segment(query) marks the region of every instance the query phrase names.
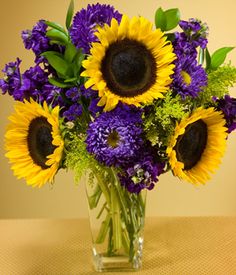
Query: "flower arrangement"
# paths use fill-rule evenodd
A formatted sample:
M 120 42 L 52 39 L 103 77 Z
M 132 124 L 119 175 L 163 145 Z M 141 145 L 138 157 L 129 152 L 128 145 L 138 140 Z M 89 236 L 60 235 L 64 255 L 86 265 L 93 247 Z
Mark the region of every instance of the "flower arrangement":
M 102 245 L 106 240 L 106 257 L 126 253 L 131 263 L 137 267 L 141 258 L 134 246 L 142 246 L 139 235 L 143 228 L 145 208 L 145 197 L 142 190 L 153 189 L 161 174 L 171 171 L 174 176 L 194 184 L 204 184 L 219 165 L 225 149 L 228 136 L 236 127 L 236 98 L 229 96 L 229 90 L 236 82 L 236 67 L 229 63 L 224 63 L 227 55 L 234 47 L 223 47 L 210 54 L 207 47 L 208 26 L 197 19 L 181 20 L 179 9 L 164 10 L 160 7 L 155 14 L 155 26 L 142 16 L 130 18 L 109 5 L 102 4 L 90 5 L 74 14 L 72 0 L 66 16 L 66 28 L 54 22 L 43 20 L 38 21 L 32 30 L 22 31 L 22 38 L 26 49 L 33 51 L 36 63 L 22 74 L 20 67 L 21 61 L 18 57 L 15 62 L 8 63 L 3 70 L 4 78 L 0 80 L 0 87 L 3 94 L 8 94 L 16 100 L 15 113 L 9 117 L 10 122 L 5 135 L 6 155 L 16 176 L 25 179 L 27 184 L 40 187 L 47 183 L 53 183 L 58 169 L 71 169 L 75 172 L 76 180 L 80 180 L 82 175 L 87 174 L 88 197 L 89 207 L 98 210 L 96 217 L 102 221 L 94 242 Z

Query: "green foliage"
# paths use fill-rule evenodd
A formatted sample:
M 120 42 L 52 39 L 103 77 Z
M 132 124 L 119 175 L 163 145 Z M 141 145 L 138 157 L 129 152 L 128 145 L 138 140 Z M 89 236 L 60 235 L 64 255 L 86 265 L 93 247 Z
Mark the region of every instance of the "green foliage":
M 83 175 L 87 175 L 87 180 L 89 185 L 94 185 L 94 177 L 96 174 L 96 178 L 100 178 L 104 182 L 106 177 L 108 168 L 104 166 L 97 162 L 93 156 L 89 154 L 86 148 L 85 138 L 87 137 L 83 134 L 78 135 L 78 129 L 74 131 L 70 129 L 65 126 L 63 133 L 64 138 L 65 142 L 65 149 L 66 153 L 64 165 L 67 169 L 73 170 L 75 174 L 75 182 L 78 183 Z
M 217 69 L 208 73 L 208 85 L 204 88 L 203 92 L 200 93 L 198 99 L 198 106 L 202 105 L 207 104 L 212 101 L 212 96 L 214 96 L 218 98 L 222 98 L 224 95 L 229 93 L 229 88 L 234 86 L 236 83 L 236 67 L 230 65 L 227 65 L 220 67 Z
M 172 135 L 176 125 L 177 120 L 178 121 L 186 115 L 186 109 L 184 103 L 179 96 L 172 97 L 171 92 L 168 92 L 163 100 L 159 100 L 152 106 L 152 110 L 144 118 L 144 130 L 146 134 L 147 139 L 154 145 L 159 144 L 160 140 L 162 141 L 162 146 L 167 146 L 169 138 Z
M 71 23 L 74 11 L 74 2 L 75 1 L 71 0 L 70 4 L 68 8 L 66 19 L 66 26 L 68 30 L 69 30 Z
M 90 165 L 91 160 L 92 162 L 92 158 L 89 154 L 86 149 L 86 144 L 85 146 L 84 138 L 70 132 L 71 133 L 68 132 L 69 136 L 70 134 L 69 139 L 67 139 L 65 143 L 66 153 L 65 166 L 69 169 L 73 170 L 75 173 L 75 182 L 79 182 L 83 174 L 88 168 Z
M 165 12 L 161 7 L 156 11 L 155 16 L 155 22 L 156 28 L 160 28 L 163 31 L 168 31 L 174 29 L 178 24 L 180 20 L 180 13 L 179 9 L 176 8 L 167 10 Z
M 80 49 L 76 49 L 74 45 L 69 41 L 65 44 L 65 50 L 64 54 L 59 53 L 55 51 L 47 51 L 41 54 L 43 56 L 47 59 L 50 65 L 55 69 L 57 73 L 57 77 L 50 78 L 51 84 L 63 88 L 76 86 L 82 83 L 83 79 L 80 75 L 82 67 L 82 61 L 84 60 L 85 56 Z
M 217 50 L 211 55 L 208 49 L 209 48 L 204 49 L 200 49 L 199 54 L 199 63 L 202 64 L 203 64 L 204 59 L 206 61 L 205 64 L 205 69 L 208 71 L 210 71 L 218 69 L 224 62 L 226 58 L 228 53 L 234 49 L 234 47 L 222 47 Z M 202 63 L 201 61 L 202 59 Z
M 53 28 L 51 29 L 55 29 L 67 35 L 67 33 L 65 29 L 60 24 L 53 22 L 49 21 L 45 21 L 45 23 L 47 26 Z
M 71 0 L 68 10 L 66 19 L 66 23 L 67 31 L 60 25 L 54 22 L 46 21 L 44 22 L 47 24 L 48 28 L 46 35 L 50 40 L 50 44 L 61 45 L 65 47 L 64 55 L 56 51 L 47 51 L 40 54 L 45 57 L 50 65 L 56 70 L 57 76 L 49 79 L 50 83 L 61 88 L 68 88 L 78 86 L 84 83 L 84 78 L 80 76 L 82 69 L 82 62 L 85 57 L 81 49 L 77 49 L 72 43 L 69 35 L 67 30 L 69 30 L 74 11 L 74 4 L 73 0 Z
M 211 57 L 210 68 L 211 70 L 215 70 L 224 63 L 225 60 L 228 53 L 234 49 L 234 47 L 224 47 L 222 48 L 221 48 L 217 50 L 213 53 Z
M 49 30 L 46 33 L 47 37 L 49 38 L 56 43 L 63 45 L 66 45 L 68 42 L 68 35 L 63 32 L 63 31 L 56 29 L 53 28 Z

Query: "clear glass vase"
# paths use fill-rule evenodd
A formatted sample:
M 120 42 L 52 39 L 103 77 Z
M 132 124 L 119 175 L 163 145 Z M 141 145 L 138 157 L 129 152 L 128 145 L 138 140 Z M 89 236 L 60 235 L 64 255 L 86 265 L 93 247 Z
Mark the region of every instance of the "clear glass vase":
M 88 201 L 90 222 L 92 237 L 92 245 L 93 263 L 96 271 L 100 272 L 111 271 L 134 271 L 140 269 L 142 265 L 143 235 L 145 216 L 146 194 L 146 190 L 141 191 L 139 194 L 130 193 L 121 185 L 115 171 L 111 168 L 102 169 L 98 170 L 94 169 L 89 175 L 86 184 L 86 188 Z

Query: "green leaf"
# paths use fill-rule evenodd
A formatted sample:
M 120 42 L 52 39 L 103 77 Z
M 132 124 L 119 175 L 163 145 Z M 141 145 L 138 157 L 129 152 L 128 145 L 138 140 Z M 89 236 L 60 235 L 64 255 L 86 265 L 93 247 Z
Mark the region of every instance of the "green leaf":
M 80 74 L 81 67 L 82 65 L 82 61 L 83 61 L 85 57 L 84 53 L 83 55 L 81 49 L 77 54 L 73 63 L 74 63 L 74 75 L 76 76 L 80 76 L 77 74 Z
M 67 79 L 63 82 L 66 83 L 73 82 L 77 81 L 77 77 L 74 77 L 72 78 Z
M 69 29 L 71 24 L 72 19 L 74 11 L 74 2 L 75 1 L 71 0 L 67 13 L 66 21 L 66 25 L 67 29 Z
M 69 62 L 72 62 L 73 61 L 75 57 L 78 52 L 78 51 L 75 46 L 71 43 L 68 43 L 66 46 L 65 54 L 63 55 L 65 55 L 65 59 Z
M 68 42 L 68 36 L 66 35 L 62 32 L 56 29 L 51 29 L 47 31 L 46 34 L 47 37 L 54 41 L 63 42 L 61 43 L 67 44 Z
M 68 63 L 63 59 L 63 55 L 60 54 L 56 52 L 52 51 L 48 51 L 41 54 L 43 56 L 47 59 L 49 63 L 57 72 L 63 76 L 66 76 L 69 68 Z
M 170 9 L 165 11 L 164 14 L 165 12 L 166 24 L 165 31 L 168 31 L 174 29 L 178 24 L 180 20 L 180 12 L 178 8 L 173 8 L 175 9 Z
M 156 28 L 160 28 L 163 31 L 167 30 L 166 29 L 166 24 L 167 24 L 165 12 L 163 11 L 161 7 L 158 9 L 157 10 L 155 14 L 155 22 Z
M 54 22 L 49 21 L 45 21 L 45 24 L 50 27 L 54 29 L 56 29 L 61 32 L 67 35 L 67 33 L 63 27 L 59 24 Z
M 205 52 L 206 66 L 206 70 L 208 70 L 211 66 L 211 58 L 208 48 L 206 48 Z
M 58 45 L 66 46 L 68 44 L 66 43 L 54 40 L 50 40 L 49 43 L 51 45 L 55 44 Z
M 224 47 L 219 49 L 214 52 L 211 58 L 211 67 L 209 67 L 213 70 L 217 69 L 220 65 L 222 65 L 225 60 L 227 55 L 230 51 L 234 49 L 234 47 Z
M 58 87 L 63 88 L 71 87 L 71 85 L 69 84 L 64 83 L 54 78 L 49 78 L 49 83 L 53 85 Z

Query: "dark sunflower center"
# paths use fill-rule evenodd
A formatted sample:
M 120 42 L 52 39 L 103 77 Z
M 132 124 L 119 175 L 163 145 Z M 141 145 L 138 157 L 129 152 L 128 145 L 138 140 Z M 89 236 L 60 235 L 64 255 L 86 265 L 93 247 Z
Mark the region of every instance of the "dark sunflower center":
M 203 152 L 204 152 L 207 142 L 207 126 L 202 119 L 199 120 L 187 126 L 184 134 L 178 137 L 176 145 L 173 149 L 177 152 L 176 153 L 177 160 L 183 163 L 184 163 L 184 170 L 189 170 L 195 166 L 197 164 L 201 157 Z
M 30 155 L 33 160 L 35 164 L 39 165 L 42 169 L 46 169 L 49 167 L 45 164 L 48 159 L 47 158 L 48 155 L 52 154 L 56 147 L 52 144 L 52 140 L 53 140 L 51 132 L 52 132 L 52 127 L 45 117 L 41 116 L 41 117 L 34 118 L 31 122 L 29 126 L 27 140 L 28 147 Z
M 117 132 L 116 131 L 112 131 L 108 136 L 107 141 L 108 145 L 114 148 L 118 146 L 119 140 L 119 136 Z
M 150 51 L 143 44 L 139 42 L 134 40 L 125 39 L 120 41 L 115 42 L 109 46 L 107 50 L 104 58 L 101 65 L 101 71 L 109 89 L 115 94 L 122 97 L 132 97 L 136 96 L 145 92 L 155 83 L 156 79 L 156 64 L 155 59 Z

